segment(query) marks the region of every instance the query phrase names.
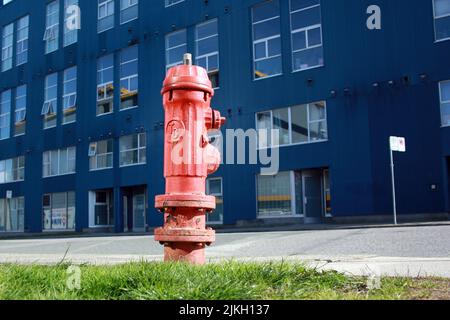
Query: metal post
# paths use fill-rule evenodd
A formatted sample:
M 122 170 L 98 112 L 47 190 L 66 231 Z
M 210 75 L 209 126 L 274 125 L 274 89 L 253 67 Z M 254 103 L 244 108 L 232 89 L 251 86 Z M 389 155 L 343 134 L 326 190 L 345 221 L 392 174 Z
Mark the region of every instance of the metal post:
M 391 144 L 391 142 L 389 146 L 390 152 L 391 166 L 392 186 L 393 203 L 394 217 L 394 224 L 397 225 L 397 215 L 396 196 L 395 177 L 395 170 L 393 152 Z

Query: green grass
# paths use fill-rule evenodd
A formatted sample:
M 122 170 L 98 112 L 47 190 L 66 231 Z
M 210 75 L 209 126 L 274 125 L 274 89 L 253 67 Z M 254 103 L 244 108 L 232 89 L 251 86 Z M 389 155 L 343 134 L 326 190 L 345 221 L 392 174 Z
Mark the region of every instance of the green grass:
M 67 272 L 68 265 L 50 266 L 34 266 L 0 265 L 0 300 L 43 299 L 86 299 L 109 300 L 136 299 L 141 300 L 190 299 L 223 300 L 246 299 L 252 300 L 281 299 L 412 299 L 449 298 L 438 294 L 448 292 L 449 284 L 446 280 L 430 279 L 426 280 L 416 279 L 388 278 L 383 279 L 381 289 L 368 291 L 366 278 L 349 277 L 333 272 L 318 272 L 298 264 L 286 263 L 268 263 L 264 264 L 228 262 L 221 264 L 215 264 L 199 267 L 182 264 L 137 263 L 115 266 L 81 266 L 81 289 L 73 291 L 68 289 L 66 282 L 68 277 Z

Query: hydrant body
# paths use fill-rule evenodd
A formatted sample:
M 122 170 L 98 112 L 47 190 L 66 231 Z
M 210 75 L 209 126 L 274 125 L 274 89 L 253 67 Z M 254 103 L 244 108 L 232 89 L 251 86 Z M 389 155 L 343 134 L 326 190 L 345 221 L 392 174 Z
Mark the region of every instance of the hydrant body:
M 215 197 L 205 195 L 207 175 L 214 173 L 219 167 L 221 160 L 219 151 L 209 143 L 208 130 L 219 129 L 225 121 L 218 111 L 211 110 L 210 103 L 214 93 L 206 70 L 200 67 L 190 65 L 189 60 L 190 56 L 187 56 L 187 63 L 172 68 L 168 71 L 162 91 L 165 114 L 164 171 L 166 182 L 166 194 L 156 197 L 154 206 L 164 214 L 164 227 L 155 230 L 155 239 L 165 246 L 164 251 L 165 261 L 184 261 L 195 264 L 205 264 L 205 247 L 215 242 L 215 231 L 210 228 L 206 228 L 206 217 L 216 206 Z

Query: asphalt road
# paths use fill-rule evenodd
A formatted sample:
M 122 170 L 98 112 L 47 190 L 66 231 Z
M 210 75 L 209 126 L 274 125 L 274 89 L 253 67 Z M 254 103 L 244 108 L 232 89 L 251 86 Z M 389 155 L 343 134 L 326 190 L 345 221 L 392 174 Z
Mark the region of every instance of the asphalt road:
M 369 269 L 377 273 L 413 276 L 421 275 L 450 277 L 450 225 L 435 226 L 336 230 L 246 233 L 218 234 L 216 243 L 207 250 L 207 256 L 211 261 L 232 259 L 249 260 L 273 260 L 288 259 L 305 261 L 318 267 L 359 274 L 364 274 Z M 0 240 L 0 263 L 16 262 L 21 263 L 59 263 L 63 258 L 74 263 L 89 263 L 106 264 L 142 260 L 161 260 L 162 248 L 151 236 L 120 236 L 116 237 L 90 237 L 55 239 Z

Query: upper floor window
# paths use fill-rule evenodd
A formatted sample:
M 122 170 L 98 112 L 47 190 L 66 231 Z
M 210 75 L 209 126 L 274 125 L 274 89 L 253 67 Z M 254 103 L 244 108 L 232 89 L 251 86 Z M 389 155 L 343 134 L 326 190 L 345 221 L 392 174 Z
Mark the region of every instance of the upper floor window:
M 10 120 L 12 91 L 8 90 L 3 92 L 0 95 L 0 140 L 2 140 L 10 138 Z
M 106 140 L 95 142 L 90 144 L 89 149 L 89 155 L 88 153 L 90 164 L 90 169 L 91 171 L 107 169 L 113 168 L 113 149 L 114 141 L 111 139 Z
M 46 5 L 46 28 L 44 36 L 44 41 L 46 42 L 45 51 L 46 54 L 56 51 L 58 49 L 59 39 L 59 1 L 54 1 Z
M 211 81 L 214 88 L 219 88 L 219 46 L 218 25 L 218 21 L 219 20 L 216 19 L 197 25 L 196 30 L 196 64 L 203 67 L 208 71 L 209 77 Z
M 123 24 L 138 18 L 138 0 L 120 0 L 120 23 Z
M 259 148 L 274 147 L 295 144 L 299 144 L 323 141 L 328 140 L 328 131 L 327 122 L 326 105 L 324 101 L 320 102 L 308 104 L 287 108 L 258 113 L 256 116 L 256 126 L 259 131 Z
M 0 184 L 12 183 L 17 182 L 24 181 L 25 171 L 25 156 L 21 156 L 12 159 L 4 160 L 0 161 Z
M 28 47 L 29 25 L 29 16 L 25 16 L 17 21 L 17 37 L 16 44 L 16 65 L 22 65 L 28 61 Z
M 450 40 L 450 0 L 433 0 L 434 6 L 435 35 L 436 41 Z
M 2 65 L 2 69 L 1 67 L 2 72 L 11 69 L 13 64 L 13 40 L 14 26 L 14 22 L 3 27 L 2 32 L 2 53 L 1 57 Z
M 441 113 L 442 125 L 445 126 L 450 126 L 450 80 L 448 81 L 444 81 L 439 84 L 440 88 L 440 93 Z
M 290 0 L 291 20 L 292 53 L 293 57 L 293 71 L 300 71 L 324 65 L 324 61 L 322 39 L 321 12 L 321 7 L 320 0 Z
M 22 85 L 16 89 L 15 108 L 15 126 L 14 131 L 15 129 L 14 136 L 24 135 L 26 132 L 26 126 L 27 104 L 27 85 Z
M 120 98 L 121 102 L 120 109 L 123 110 L 136 107 L 138 106 L 138 45 L 128 48 L 122 50 L 120 56 Z
M 137 134 L 121 137 L 119 142 L 120 146 L 120 165 L 121 167 L 147 163 L 146 162 L 146 146 L 147 148 L 146 140 L 146 136 L 145 132 L 140 134 Z
M 3 5 L 5 5 L 13 1 L 11 0 L 3 0 Z
M 179 31 L 166 35 L 166 68 L 167 70 L 175 66 L 183 64 L 183 56 L 187 51 L 187 42 L 186 29 Z
M 96 113 L 99 115 L 109 114 L 113 112 L 114 90 L 114 57 L 111 53 L 111 55 L 105 56 L 98 59 L 97 64 L 97 109 Z
M 114 7 L 115 5 L 114 0 L 98 0 L 98 33 L 105 31 L 114 27 L 114 11 L 115 11 Z
M 165 5 L 166 7 L 180 3 L 186 0 L 165 0 Z
M 280 9 L 279 0 L 272 0 L 253 6 L 252 11 L 253 47 L 254 78 L 258 79 L 282 74 L 282 56 L 281 51 L 280 18 Z
M 77 66 L 64 70 L 63 95 L 63 124 L 72 123 L 76 121 L 76 116 L 77 94 Z
M 44 97 L 44 101 L 42 110 L 41 114 L 44 118 L 44 129 L 55 127 L 57 123 L 57 112 L 58 108 L 57 97 L 58 89 L 57 91 L 58 77 L 58 73 L 54 73 L 46 76 L 45 80 Z
M 64 46 L 68 46 L 78 41 L 78 32 L 77 28 L 69 27 L 71 21 L 68 19 L 72 19 L 72 14 L 77 13 L 70 10 L 68 9 L 72 7 L 73 6 L 78 6 L 78 0 L 64 0 L 65 13 L 64 16 L 64 31 L 63 40 Z
M 61 149 L 49 151 L 43 153 L 43 176 L 44 178 L 63 175 L 72 174 L 76 173 L 76 147 L 70 147 Z

